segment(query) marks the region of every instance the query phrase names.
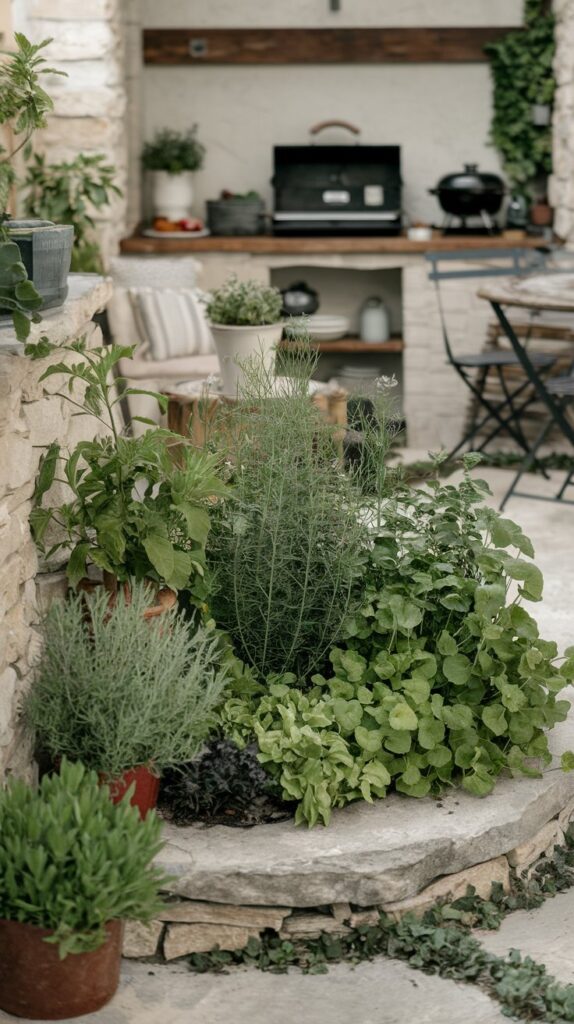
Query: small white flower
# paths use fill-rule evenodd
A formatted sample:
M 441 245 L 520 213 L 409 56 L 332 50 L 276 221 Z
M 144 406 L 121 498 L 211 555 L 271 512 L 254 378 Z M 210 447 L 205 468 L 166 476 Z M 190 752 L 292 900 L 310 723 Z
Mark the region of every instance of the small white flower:
M 391 389 L 399 385 L 399 383 L 394 372 L 391 376 L 382 375 L 375 379 L 375 386 L 378 391 L 383 391 Z

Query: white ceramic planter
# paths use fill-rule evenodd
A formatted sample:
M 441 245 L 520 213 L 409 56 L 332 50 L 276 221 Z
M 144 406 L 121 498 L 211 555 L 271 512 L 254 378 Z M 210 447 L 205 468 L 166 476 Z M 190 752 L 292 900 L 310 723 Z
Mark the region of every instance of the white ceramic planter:
M 236 398 L 245 380 L 244 365 L 254 357 L 261 357 L 266 370 L 272 374 L 274 368 L 276 347 L 281 339 L 283 330 L 283 323 L 269 325 L 251 326 L 224 325 L 209 323 L 219 360 L 224 396 Z
M 156 216 L 176 221 L 190 216 L 193 197 L 193 171 L 184 171 L 178 174 L 172 174 L 166 171 L 152 171 L 152 189 L 154 212 Z

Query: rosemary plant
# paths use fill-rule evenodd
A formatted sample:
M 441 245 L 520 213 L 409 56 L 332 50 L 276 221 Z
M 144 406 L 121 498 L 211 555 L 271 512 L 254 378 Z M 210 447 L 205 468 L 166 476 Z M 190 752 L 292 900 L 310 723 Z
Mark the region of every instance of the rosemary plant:
M 114 778 L 131 768 L 144 764 L 159 770 L 187 762 L 195 756 L 211 728 L 211 714 L 226 682 L 226 671 L 220 667 L 220 649 L 217 636 L 205 628 L 192 635 L 189 625 L 179 613 L 167 613 L 155 620 L 145 621 L 143 613 L 148 604 L 145 584 L 134 584 L 131 604 L 120 598 L 110 615 L 107 593 L 53 603 L 43 624 L 44 646 L 35 681 L 25 706 L 25 716 L 43 746 L 53 757 L 66 756 Z
M 224 441 L 232 449 L 234 500 L 214 517 L 208 562 L 213 574 L 215 589 L 212 605 L 215 618 L 229 633 L 240 657 L 262 674 L 290 671 L 303 677 L 319 664 L 339 633 L 352 601 L 354 584 L 360 572 L 364 531 L 359 515 L 360 493 L 351 476 L 343 470 L 341 437 L 309 399 L 309 384 L 317 356 L 302 342 L 294 353 L 289 366 L 290 378 L 272 378 L 257 359 L 245 367 L 247 382 L 239 402 L 224 408 L 222 428 Z

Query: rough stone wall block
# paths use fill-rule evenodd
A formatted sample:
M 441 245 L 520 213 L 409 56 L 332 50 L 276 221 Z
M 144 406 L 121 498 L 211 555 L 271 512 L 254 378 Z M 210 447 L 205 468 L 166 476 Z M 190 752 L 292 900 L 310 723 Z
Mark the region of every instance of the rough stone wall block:
M 66 589 L 62 574 L 38 576 L 38 555 L 28 525 L 37 468 L 43 447 L 54 441 L 66 446 L 99 432 L 90 418 L 71 418 L 69 404 L 56 394 L 63 382 L 56 376 L 40 384 L 40 378 L 49 361 L 33 362 L 22 354 L 24 349 L 17 344 L 10 329 L 4 327 L 0 332 L 0 406 L 8 399 L 0 434 L 0 783 L 7 772 L 31 778 L 32 741 L 24 732 L 18 716 L 20 701 L 30 683 L 33 666 L 39 650 L 39 606 L 43 609 Z M 56 344 L 86 336 L 92 345 L 100 343 L 101 337 L 91 321 L 92 314 L 105 303 L 112 289 L 102 278 L 71 278 L 70 299 L 63 308 L 32 328 L 31 340 L 36 340 L 41 332 Z M 61 354 L 49 358 L 57 362 Z

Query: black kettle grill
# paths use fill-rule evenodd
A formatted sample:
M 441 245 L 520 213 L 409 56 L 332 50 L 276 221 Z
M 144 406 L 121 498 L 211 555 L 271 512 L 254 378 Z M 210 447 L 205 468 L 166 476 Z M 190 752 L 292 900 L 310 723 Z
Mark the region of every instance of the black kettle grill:
M 274 147 L 274 175 L 273 180 L 275 203 L 273 226 L 275 234 L 339 235 L 346 234 L 399 234 L 401 229 L 401 198 L 400 147 L 358 144 L 359 128 L 344 121 L 324 121 L 309 129 L 313 139 L 326 127 L 340 127 L 354 134 L 357 140 L 356 145 L 302 145 Z
M 428 191 L 437 196 L 442 209 L 446 215 L 444 227 L 450 229 L 453 217 L 460 218 L 462 230 L 467 227 L 467 219 L 475 217 L 480 218 L 483 227 L 490 233 L 498 228 L 493 218 L 500 210 L 506 190 L 503 180 L 497 174 L 480 172 L 477 164 L 465 164 L 463 171 L 452 173 L 443 177 L 435 188 Z

